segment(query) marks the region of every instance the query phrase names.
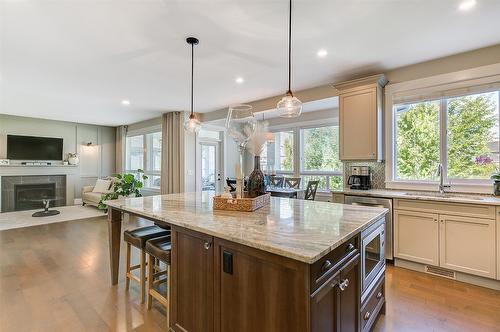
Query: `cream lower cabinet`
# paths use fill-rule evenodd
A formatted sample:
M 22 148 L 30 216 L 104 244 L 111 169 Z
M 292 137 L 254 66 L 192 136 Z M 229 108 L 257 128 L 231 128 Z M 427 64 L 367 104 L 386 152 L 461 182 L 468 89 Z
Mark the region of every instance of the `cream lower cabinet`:
M 408 211 L 394 210 L 394 243 L 395 257 L 430 265 L 439 266 L 439 231 L 438 214 L 416 212 L 412 211 Z
M 496 221 L 492 219 L 487 219 L 446 215 L 439 215 L 439 266 L 453 270 L 485 277 L 492 278 L 496 278 L 496 238 L 495 225 Z
M 497 279 L 500 280 L 500 207 L 497 207 L 496 220 L 497 241 Z

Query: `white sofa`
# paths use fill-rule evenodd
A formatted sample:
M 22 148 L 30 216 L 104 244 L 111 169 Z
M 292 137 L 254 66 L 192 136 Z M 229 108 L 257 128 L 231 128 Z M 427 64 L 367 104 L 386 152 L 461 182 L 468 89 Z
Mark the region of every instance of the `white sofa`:
M 82 189 L 82 206 L 89 205 L 97 207 L 101 201 L 103 195 L 107 193 L 109 193 L 113 191 L 114 182 L 115 178 L 111 177 L 107 177 L 102 180 L 111 180 L 111 184 L 108 190 L 96 192 L 94 192 L 94 187 L 96 186 L 84 186 Z

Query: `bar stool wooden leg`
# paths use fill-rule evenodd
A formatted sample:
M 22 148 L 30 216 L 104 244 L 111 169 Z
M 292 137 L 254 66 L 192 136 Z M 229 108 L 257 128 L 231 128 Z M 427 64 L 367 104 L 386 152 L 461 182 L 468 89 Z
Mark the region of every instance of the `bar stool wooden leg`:
M 147 291 L 147 310 L 151 309 L 152 303 L 152 296 L 149 290 L 153 288 L 153 284 L 154 278 L 153 276 L 156 271 L 155 267 L 155 263 L 156 259 L 153 255 L 149 254 L 148 255 L 148 269 L 147 282 L 148 286 Z
M 140 284 L 141 298 L 141 303 L 145 303 L 145 296 L 146 268 L 146 254 L 144 250 L 141 250 L 140 269 L 140 280 L 141 286 Z
M 170 326 L 169 323 L 169 314 L 170 298 L 171 280 L 171 273 L 170 264 L 167 264 L 167 288 L 166 292 L 167 292 L 166 296 L 167 300 L 166 314 L 167 318 L 167 325 L 165 326 Z
M 131 244 L 129 243 L 127 243 L 126 250 L 126 291 L 130 290 L 129 289 L 130 284 L 130 280 L 129 276 L 131 263 Z

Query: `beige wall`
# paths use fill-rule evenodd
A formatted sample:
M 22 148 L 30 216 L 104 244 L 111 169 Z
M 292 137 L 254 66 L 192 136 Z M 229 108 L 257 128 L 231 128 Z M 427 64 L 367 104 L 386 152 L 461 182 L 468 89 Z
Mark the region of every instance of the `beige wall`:
M 411 65 L 387 71 L 385 73 L 390 83 L 396 83 L 447 73 L 493 64 L 500 63 L 500 44 L 493 46 L 479 49 L 467 52 L 432 60 Z
M 158 126 L 161 126 L 162 121 L 161 117 L 156 117 L 151 119 L 142 121 L 141 122 L 133 123 L 128 125 L 128 131 L 136 131 L 145 129 Z
M 411 65 L 390 70 L 380 71 L 385 73 L 390 83 L 395 83 L 446 73 L 477 67 L 496 63 L 500 63 L 500 44 L 492 46 L 440 58 Z M 336 82 L 295 92 L 295 95 L 303 102 L 318 100 L 339 95 L 337 91 L 333 86 Z M 254 101 L 244 102 L 252 105 L 255 112 L 259 112 L 267 110 L 274 109 L 276 104 L 282 96 L 280 95 Z M 212 121 L 225 118 L 227 114 L 227 108 L 211 112 L 200 114 L 200 118 L 203 122 Z M 372 73 L 362 73 L 361 77 L 379 73 L 377 71 Z M 346 78 L 346 80 L 360 78 L 360 75 L 356 75 L 350 78 Z

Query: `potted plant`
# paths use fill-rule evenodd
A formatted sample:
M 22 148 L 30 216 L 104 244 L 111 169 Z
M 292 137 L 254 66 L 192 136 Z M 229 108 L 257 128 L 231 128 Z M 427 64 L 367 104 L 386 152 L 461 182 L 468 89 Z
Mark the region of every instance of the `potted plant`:
M 101 201 L 98 206 L 99 209 L 107 209 L 107 205 L 103 203 L 104 201 L 117 199 L 121 197 L 142 197 L 140 190 L 143 186 L 143 180 L 147 180 L 149 178 L 144 173 L 143 169 L 138 169 L 136 174 L 129 173 L 119 174 L 114 175 L 116 179 L 113 185 L 113 192 L 107 193 L 103 195 Z
M 497 173 L 492 174 L 490 178 L 494 181 L 493 187 L 494 189 L 494 195 L 496 196 L 500 196 L 500 172 L 495 172 Z

